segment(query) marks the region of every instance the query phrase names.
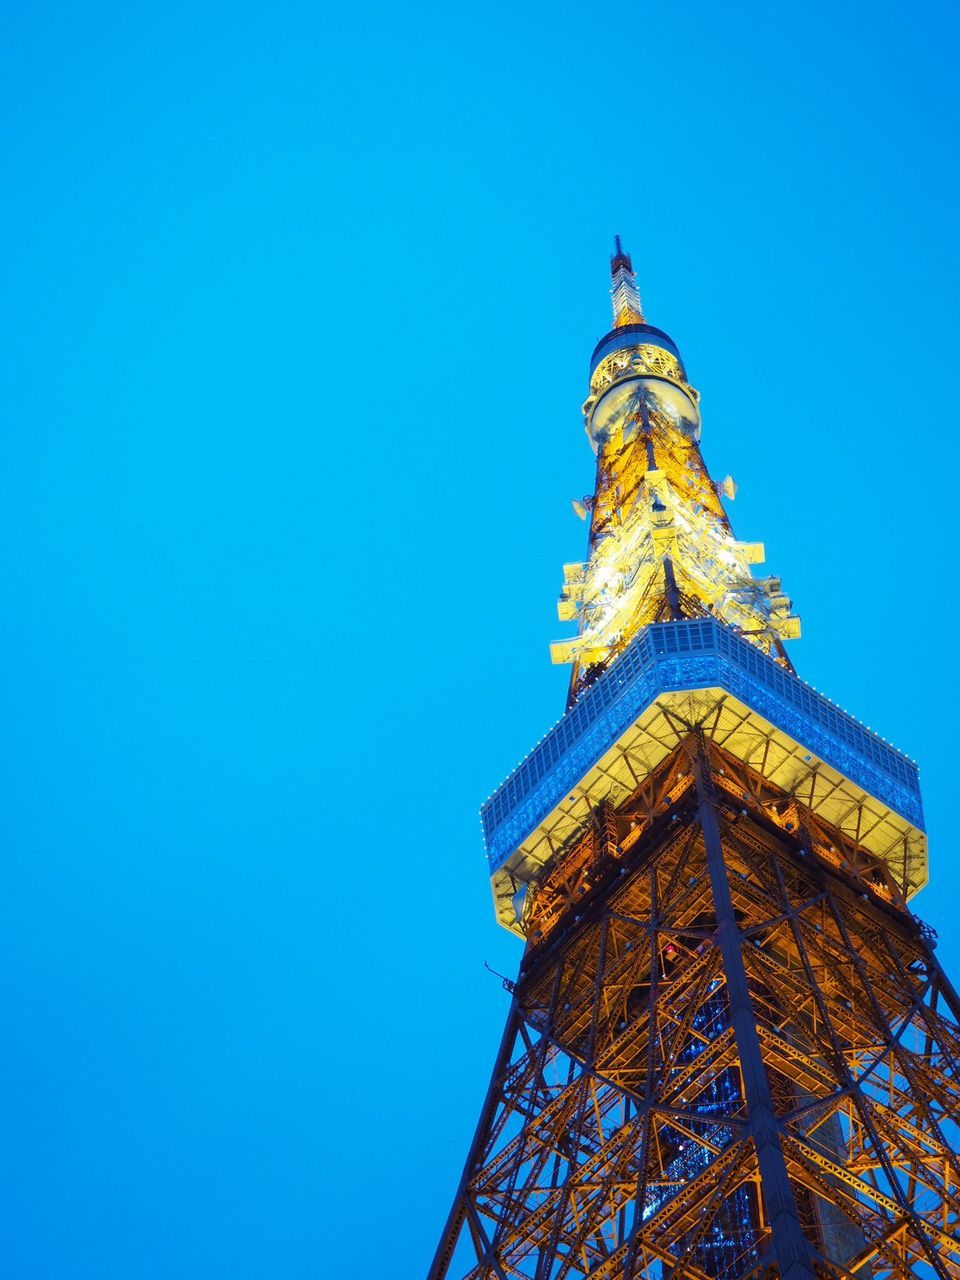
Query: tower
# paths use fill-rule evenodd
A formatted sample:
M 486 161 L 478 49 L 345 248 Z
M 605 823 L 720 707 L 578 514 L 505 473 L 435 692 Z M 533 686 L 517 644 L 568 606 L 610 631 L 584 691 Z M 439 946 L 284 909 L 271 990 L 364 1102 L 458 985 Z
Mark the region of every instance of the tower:
M 911 761 L 796 676 L 785 646 L 800 630 L 778 578 L 753 576 L 763 547 L 735 540 L 723 503 L 735 488 L 711 480 L 701 456 L 699 402 L 673 339 L 646 322 L 631 263 L 618 238 L 611 264 L 614 327 L 593 350 L 584 422 L 597 459 L 595 491 L 573 506 L 590 523 L 587 559 L 564 567 L 559 617 L 577 624 L 576 636 L 552 645 L 553 660 L 572 664 L 565 714 L 482 807 L 497 919 L 526 942 L 502 1042 L 462 1176 L 429 1279 L 707 1280 L 960 1278 L 960 1001 L 936 960 L 934 937 L 908 907 L 928 876 L 917 768 Z

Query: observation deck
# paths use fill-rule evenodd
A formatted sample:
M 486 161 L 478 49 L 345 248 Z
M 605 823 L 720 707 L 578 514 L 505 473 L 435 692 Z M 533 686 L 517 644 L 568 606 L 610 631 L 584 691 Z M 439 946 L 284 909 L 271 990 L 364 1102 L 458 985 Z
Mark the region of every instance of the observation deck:
M 602 799 L 618 804 L 681 743 L 680 725 L 697 726 L 723 749 L 761 772 L 769 781 L 895 869 L 909 896 L 927 883 L 927 855 L 917 766 L 913 761 L 722 623 L 709 618 L 651 624 L 593 683 L 483 805 L 481 816 L 498 917 L 507 928 L 518 931 L 510 900 L 520 887 L 536 883 L 556 854 L 583 828 Z

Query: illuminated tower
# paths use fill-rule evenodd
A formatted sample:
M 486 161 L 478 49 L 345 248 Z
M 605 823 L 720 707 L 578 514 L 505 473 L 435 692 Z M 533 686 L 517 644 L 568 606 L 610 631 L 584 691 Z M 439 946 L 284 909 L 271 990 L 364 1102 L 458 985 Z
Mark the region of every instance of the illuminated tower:
M 916 765 L 797 677 L 784 648 L 800 629 L 777 579 L 752 576 L 763 548 L 735 540 L 720 497 L 733 497 L 732 481 L 712 482 L 700 455 L 698 401 L 674 341 L 645 321 L 630 260 L 618 242 L 611 262 L 614 326 L 593 351 L 584 419 L 597 462 L 595 494 L 574 505 L 591 522 L 587 561 L 565 566 L 559 616 L 577 623 L 577 635 L 553 646 L 554 660 L 573 664 L 568 710 L 482 808 L 497 918 L 526 942 L 502 1044 L 462 1178 L 429 1276 L 477 1280 L 660 1277 L 664 1279 L 960 1277 L 960 1002 L 935 959 L 932 935 L 907 907 L 928 874 Z

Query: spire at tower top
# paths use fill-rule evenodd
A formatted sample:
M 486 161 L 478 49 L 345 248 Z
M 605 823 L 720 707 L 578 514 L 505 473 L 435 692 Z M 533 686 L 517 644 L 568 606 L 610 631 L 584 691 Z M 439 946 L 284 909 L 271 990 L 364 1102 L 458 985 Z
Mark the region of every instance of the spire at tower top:
M 612 285 L 611 290 L 615 329 L 629 324 L 644 323 L 642 305 L 630 256 L 623 250 L 620 235 L 615 235 L 615 251 L 610 260 Z

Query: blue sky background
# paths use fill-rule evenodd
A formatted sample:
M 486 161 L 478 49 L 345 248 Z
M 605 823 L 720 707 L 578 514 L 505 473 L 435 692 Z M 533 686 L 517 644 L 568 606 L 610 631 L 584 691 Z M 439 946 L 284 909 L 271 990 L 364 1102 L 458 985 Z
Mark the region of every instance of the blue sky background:
M 520 945 L 493 926 L 477 806 L 562 711 L 566 674 L 548 663 L 563 561 L 581 558 L 585 533 L 569 506 L 593 481 L 579 413 L 592 343 L 608 328 L 607 257 L 617 230 L 635 259 L 650 320 L 675 336 L 703 398 L 705 458 L 742 486 L 732 513 L 740 537 L 761 540 L 804 619 L 804 638 L 791 649 L 801 674 L 921 762 L 935 878 L 917 906 L 941 932 L 940 956 L 960 976 L 955 800 L 957 247 L 956 7 L 946 4 L 570 6 L 189 5 L 22 5 L 7 12 L 3 76 L 0 536 L 4 742 L 0 1101 L 0 1270 L 18 1280 L 420 1276 L 431 1256 L 478 1112 L 508 1000 L 482 962 L 513 972 Z

